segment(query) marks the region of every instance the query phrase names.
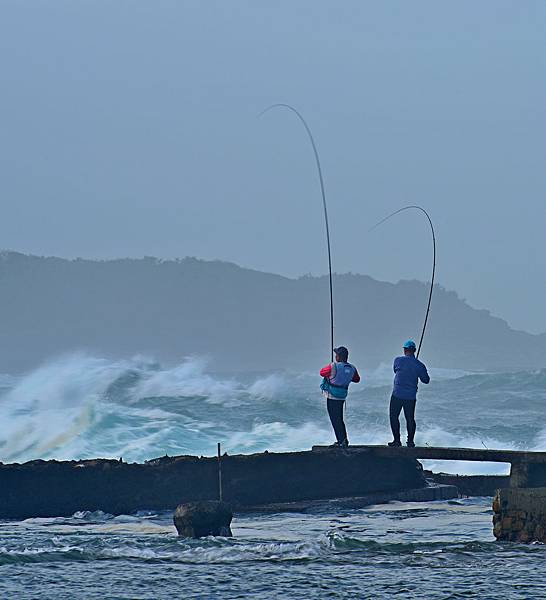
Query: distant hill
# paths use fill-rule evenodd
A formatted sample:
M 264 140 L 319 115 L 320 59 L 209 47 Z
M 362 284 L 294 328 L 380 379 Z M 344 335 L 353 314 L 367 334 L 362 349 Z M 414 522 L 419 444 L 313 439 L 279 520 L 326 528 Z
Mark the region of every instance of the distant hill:
M 169 262 L 153 258 L 100 261 L 29 256 L 13 252 L 0 253 L 0 372 L 11 373 L 32 368 L 43 361 L 71 351 L 85 350 L 93 354 L 115 358 L 144 354 L 168 363 L 189 355 L 205 355 L 211 357 L 211 368 L 220 371 L 234 371 L 292 368 L 315 369 L 329 359 L 329 313 L 327 277 L 292 279 L 242 268 L 229 263 L 188 258 Z M 392 360 L 405 338 L 419 336 L 426 302 L 427 285 L 416 281 L 381 282 L 364 275 L 345 274 L 335 276 L 336 343 L 349 346 L 354 362 L 367 369 Z M 546 366 L 544 351 L 546 335 L 534 335 L 513 330 L 504 321 L 483 310 L 475 310 L 455 294 L 437 286 L 422 358 L 432 366 L 476 370 L 535 368 Z

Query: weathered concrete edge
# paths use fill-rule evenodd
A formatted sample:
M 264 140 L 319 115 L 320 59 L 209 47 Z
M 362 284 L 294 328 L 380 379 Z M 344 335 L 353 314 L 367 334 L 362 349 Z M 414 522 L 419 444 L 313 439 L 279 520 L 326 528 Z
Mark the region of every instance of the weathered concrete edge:
M 240 513 L 269 512 L 267 513 L 284 512 L 304 513 L 328 511 L 336 508 L 357 509 L 376 504 L 385 504 L 396 501 L 405 502 L 428 502 L 455 499 L 459 497 L 459 491 L 455 485 L 433 484 L 427 487 L 393 492 L 379 492 L 363 496 L 338 498 L 323 500 L 275 503 L 251 506 L 237 507 L 235 512 Z
M 409 448 L 404 446 L 396 447 L 391 447 L 384 445 L 352 445 L 345 451 L 352 452 L 365 452 L 386 457 L 408 457 L 419 460 L 426 460 L 430 459 L 443 460 L 512 463 L 546 463 L 546 452 L 513 450 L 486 449 L 420 446 Z M 312 452 L 323 452 L 329 450 L 329 446 L 313 445 Z
M 463 475 L 443 473 L 436 473 L 425 469 L 424 473 L 427 480 L 439 484 L 451 485 L 458 488 L 460 497 L 494 497 L 498 489 L 510 487 L 510 475 Z

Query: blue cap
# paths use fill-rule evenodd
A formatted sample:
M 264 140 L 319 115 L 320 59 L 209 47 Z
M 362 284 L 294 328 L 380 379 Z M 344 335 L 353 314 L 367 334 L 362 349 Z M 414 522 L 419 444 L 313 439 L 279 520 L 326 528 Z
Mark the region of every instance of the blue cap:
M 404 349 L 416 349 L 416 345 L 414 341 L 411 339 L 410 339 L 406 341 L 403 346 Z

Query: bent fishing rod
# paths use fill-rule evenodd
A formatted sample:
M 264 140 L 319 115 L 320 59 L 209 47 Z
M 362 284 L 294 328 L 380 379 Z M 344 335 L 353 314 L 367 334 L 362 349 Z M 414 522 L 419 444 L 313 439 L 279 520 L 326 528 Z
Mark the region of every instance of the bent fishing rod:
M 419 205 L 410 205 L 399 209 L 389 215 L 374 225 L 369 231 L 372 231 L 396 215 L 407 210 L 413 209 L 421 211 L 426 217 L 430 226 L 432 236 L 433 254 L 432 269 L 431 282 L 426 311 L 423 326 L 416 356 L 418 358 L 420 353 L 422 344 L 425 334 L 429 316 L 432 298 L 434 286 L 436 265 L 436 240 L 434 227 L 431 219 L 427 211 Z
M 328 214 L 325 189 L 321 165 L 317 148 L 311 131 L 307 123 L 301 113 L 289 104 L 279 103 L 268 107 L 258 115 L 260 117 L 270 110 L 277 108 L 285 108 L 293 112 L 299 119 L 304 126 L 312 146 L 319 178 L 321 192 L 325 226 L 328 259 L 329 279 L 330 307 L 330 349 L 331 359 L 333 362 L 334 334 L 334 314 L 333 291 L 332 264 Z

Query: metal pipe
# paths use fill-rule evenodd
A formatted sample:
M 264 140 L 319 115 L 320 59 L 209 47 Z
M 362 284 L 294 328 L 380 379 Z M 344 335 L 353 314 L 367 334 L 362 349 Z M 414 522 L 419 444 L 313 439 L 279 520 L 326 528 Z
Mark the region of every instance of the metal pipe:
M 223 496 L 222 475 L 221 452 L 221 445 L 218 441 L 217 448 L 218 471 L 218 480 L 219 496 L 219 500 L 223 502 Z

